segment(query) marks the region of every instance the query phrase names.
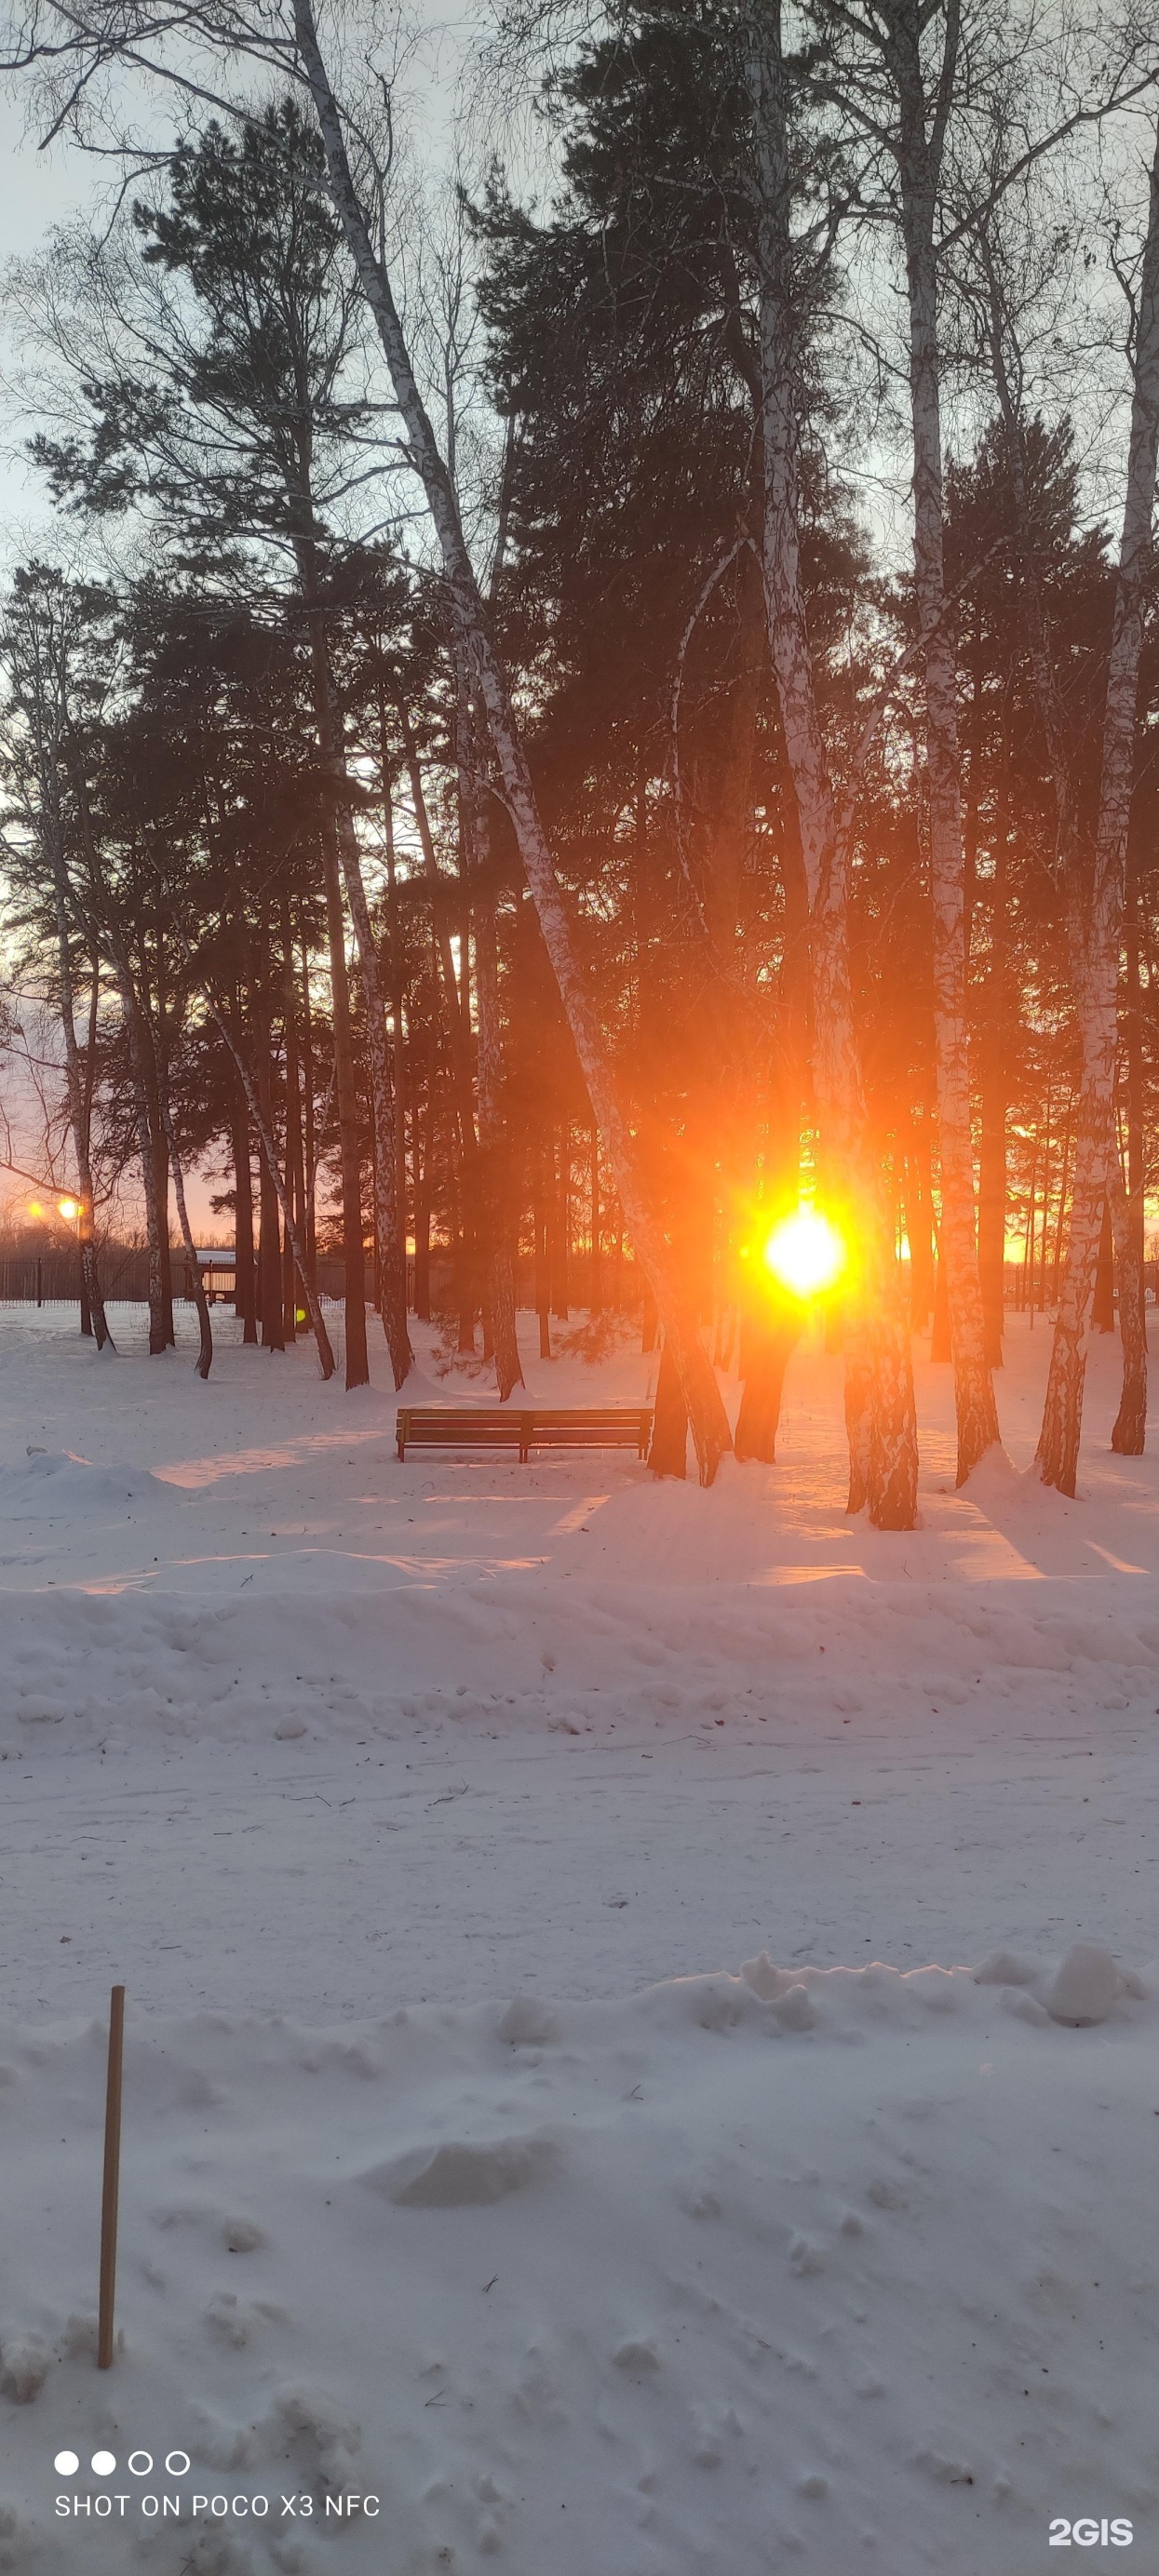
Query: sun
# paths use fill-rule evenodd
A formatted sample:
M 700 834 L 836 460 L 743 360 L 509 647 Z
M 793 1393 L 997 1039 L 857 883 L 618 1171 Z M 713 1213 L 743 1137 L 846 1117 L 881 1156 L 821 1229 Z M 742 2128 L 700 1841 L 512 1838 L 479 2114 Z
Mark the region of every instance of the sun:
M 782 1220 L 771 1233 L 764 1247 L 764 1263 L 783 1287 L 799 1300 L 807 1300 L 832 1287 L 845 1267 L 846 1249 L 841 1237 L 829 1220 L 810 1206 L 799 1206 L 792 1215 Z

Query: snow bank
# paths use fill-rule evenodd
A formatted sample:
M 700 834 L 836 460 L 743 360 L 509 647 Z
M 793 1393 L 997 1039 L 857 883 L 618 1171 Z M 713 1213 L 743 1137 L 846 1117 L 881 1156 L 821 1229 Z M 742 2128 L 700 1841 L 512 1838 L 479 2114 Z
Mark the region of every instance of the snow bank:
M 821 1351 L 794 1354 L 778 1467 L 725 1465 L 716 1490 L 654 1485 L 632 1460 L 394 1460 L 392 1394 L 319 1386 L 310 1356 L 223 1349 L 207 1387 L 178 1359 L 101 1362 L 40 1320 L 0 1326 L 0 1754 L 9 1828 L 0 1862 L 0 2124 L 7 2224 L 0 2284 L 0 2564 L 24 2576 L 321 2576 L 464 2576 L 494 2559 L 518 2576 L 847 2576 L 851 2569 L 1029 2576 L 1055 2516 L 1155 2520 L 1153 2219 L 1159 1971 L 1129 1967 L 1151 1939 L 1159 1648 L 1159 1467 L 1100 1455 L 1116 1400 L 1110 1349 L 1091 1352 L 1083 1495 L 1070 1505 L 1027 1481 L 1048 1337 L 1012 1330 L 1000 1398 L 1009 1453 L 956 1493 L 948 1373 L 922 1368 L 922 1528 L 897 1540 L 845 1519 L 839 1372 Z M 93 2367 L 104 2030 L 86 2016 L 114 1972 L 129 1983 L 119 2357 L 110 2375 Z M 527 1371 L 535 1395 L 642 1398 L 647 1364 L 625 1346 L 589 1370 L 575 1352 Z M 427 1336 L 420 1365 L 444 1396 L 488 1391 L 454 1383 Z
M 976 1968 L 777 1969 L 765 1956 L 732 1973 L 669 1981 L 621 2002 L 400 2009 L 373 2023 L 323 2031 L 246 2015 L 129 2021 L 118 2358 L 110 2375 L 94 2369 L 93 2318 L 104 2032 L 97 2025 L 3 2031 L 0 2079 L 8 2253 L 0 2314 L 0 2567 L 48 2576 L 140 2568 L 244 2576 L 337 2565 L 359 2576 L 431 2576 L 497 2559 L 517 2576 L 685 2576 L 685 2571 L 883 2568 L 1024 2576 L 1055 2514 L 1152 2516 L 1159 2497 L 1152 2415 L 1153 2199 L 1159 2008 L 1142 1980 L 1093 1949 L 1063 1965 L 992 1957 Z M 1055 2009 L 1070 1976 L 1069 1999 L 1098 2004 L 1098 2028 L 1071 2028 Z M 179 2520 L 148 2518 L 151 2498 L 179 2501 Z

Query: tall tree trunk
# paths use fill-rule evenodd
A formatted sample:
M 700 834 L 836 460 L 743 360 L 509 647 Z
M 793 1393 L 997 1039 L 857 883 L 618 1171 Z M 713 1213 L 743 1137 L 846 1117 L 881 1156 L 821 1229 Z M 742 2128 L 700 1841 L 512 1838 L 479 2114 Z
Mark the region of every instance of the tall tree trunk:
M 1118 987 L 1123 921 L 1126 855 L 1134 774 L 1139 672 L 1147 581 L 1152 562 L 1152 529 L 1159 436 L 1159 131 L 1150 177 L 1148 228 L 1135 305 L 1132 406 L 1125 501 L 1106 687 L 1098 818 L 1088 889 L 1075 956 L 1081 967 L 1079 987 L 1082 1064 L 1070 1230 L 1037 1457 L 1041 1480 L 1066 1494 L 1074 1495 L 1080 1438 L 1089 1309 L 1103 1199 L 1112 1152 L 1118 1162 L 1114 1125 Z
M 168 1100 L 162 1090 L 160 1105 L 170 1162 L 179 1221 L 193 1295 L 199 1322 L 199 1353 L 195 1371 L 203 1381 L 208 1379 L 213 1361 L 213 1340 L 210 1313 L 186 1202 L 183 1170 L 178 1152 Z
M 1115 1260 L 1110 1197 L 1104 1199 L 1097 1254 L 1091 1312 L 1091 1328 L 1105 1336 L 1113 1335 L 1115 1328 Z M 1057 1292 L 1060 1258 L 1056 1255 L 1055 1271 Z M 1060 1203 L 1058 1232 L 1062 1233 L 1063 1211 Z
M 603 1307 L 603 1289 L 601 1259 L 601 1208 L 598 1128 L 593 1125 L 591 1133 L 591 1206 L 590 1218 L 591 1270 L 589 1292 L 589 1309 L 593 1315 Z
M 689 1417 L 676 1360 L 666 1338 L 662 1343 L 653 1411 L 653 1420 L 647 1463 L 654 1476 L 681 1479 L 686 1478 Z
M 312 1282 L 316 1275 L 317 1250 L 316 1229 L 316 1188 L 317 1154 L 313 1038 L 309 952 L 303 936 L 302 977 L 302 1002 L 304 1121 L 304 1203 L 303 1236 L 309 1278 Z
M 800 574 L 800 484 L 797 397 L 799 323 L 795 305 L 791 219 L 792 186 L 779 0 L 770 0 L 749 20 L 749 87 L 753 104 L 760 296 L 761 425 L 764 459 L 762 562 L 770 651 L 796 808 L 809 905 L 813 1001 L 815 1089 L 826 1180 L 857 1232 L 861 1286 L 849 1313 L 846 1407 L 850 1439 L 850 1509 L 867 1506 L 875 1526 L 912 1529 L 917 1509 L 917 1439 L 910 1349 L 891 1223 L 867 1149 L 861 1071 L 854 1033 L 849 959 L 845 836 L 838 828 L 830 771 L 819 717 Z
M 202 997 L 231 1058 L 243 1089 L 257 1136 L 263 1169 L 270 1174 L 303 1283 L 318 1353 L 321 1374 L 325 1380 L 334 1374 L 334 1358 L 317 1290 L 313 1263 L 308 1258 L 305 1238 L 300 1230 L 280 1171 L 275 1136 L 264 1114 L 259 1089 L 210 990 L 201 986 Z
M 491 884 L 491 837 L 482 741 L 474 707 L 465 650 L 461 646 L 456 654 L 459 773 L 462 845 L 468 886 L 473 892 L 478 1040 L 477 1063 L 479 1157 L 477 1205 L 486 1264 L 486 1301 L 497 1384 L 501 1403 L 524 1383 L 516 1335 L 512 1221 L 511 1150 L 504 1109 L 504 1071 L 500 1011 L 495 897 Z
M 279 1204 L 280 1195 L 277 1150 L 271 1158 L 263 1154 L 260 1167 L 258 1264 L 259 1268 L 262 1348 L 283 1353 L 285 1346 Z M 271 1059 L 271 1035 L 268 982 L 269 964 L 268 938 L 263 934 L 261 982 L 253 1017 L 258 1050 L 257 1089 L 264 1130 L 272 1139 L 275 1135 Z
M 1002 780 L 996 821 L 991 914 L 991 955 L 986 987 L 982 1038 L 981 1133 L 979 1172 L 978 1259 L 984 1321 L 986 1356 L 992 1369 L 1003 1365 L 1007 1175 L 1007 1018 L 1008 1014 L 1007 911 L 1010 753 L 1007 728 L 1004 723 Z
M 345 1384 L 348 1392 L 369 1382 L 358 1094 L 352 1037 L 340 853 L 344 824 L 353 832 L 349 812 L 349 784 L 336 720 L 323 614 L 319 603 L 316 547 L 312 532 L 303 534 L 297 548 L 299 579 L 307 610 L 314 718 L 321 767 L 327 790 L 320 830 L 329 956 L 340 1155 L 345 1296 Z
M 320 50 L 311 0 L 295 0 L 295 32 L 318 120 L 333 201 L 385 356 L 412 460 L 423 483 L 458 629 L 472 654 L 516 840 L 591 1100 L 641 1262 L 651 1275 L 689 1411 L 702 1482 L 711 1484 L 721 1455 L 732 1446 L 728 1421 L 695 1315 L 673 1270 L 660 1225 L 645 1193 L 608 1048 L 578 953 L 539 809 L 525 746 L 463 532 L 455 490 L 422 399 L 386 267 L 375 248 L 372 226 L 353 182 L 339 109 Z
M 376 1240 L 381 1310 L 396 1390 L 402 1386 L 414 1362 L 407 1326 L 405 1257 L 400 1239 L 396 1193 L 396 1104 L 392 1089 L 384 981 L 380 957 L 371 922 L 357 843 L 348 809 L 338 817 L 338 836 L 347 895 L 356 935 L 363 989 L 372 1098 Z
M 1127 1183 L 1133 1254 L 1142 1281 L 1145 1246 L 1145 1198 L 1146 1176 L 1145 1128 L 1145 1084 L 1142 999 L 1140 978 L 1139 897 L 1138 871 L 1129 875 L 1126 935 L 1126 1021 L 1125 1030 L 1127 1137 Z
M 1108 1200 L 1115 1243 L 1115 1256 L 1119 1288 L 1119 1320 L 1123 1357 L 1123 1378 L 1120 1405 L 1111 1436 L 1111 1450 L 1122 1455 L 1143 1455 L 1145 1447 L 1148 1377 L 1143 1265 L 1131 1208 L 1116 1150 L 1112 1155 L 1108 1176 Z
M 1123 1357 L 1123 1385 L 1119 1412 L 1112 1433 L 1112 1449 L 1131 1456 L 1144 1453 L 1147 1399 L 1147 1357 L 1144 1212 L 1145 1174 L 1144 1113 L 1144 1076 L 1139 941 L 1139 890 L 1137 869 L 1128 875 L 1126 941 L 1126 1027 L 1127 1185 L 1125 1200 L 1120 1204 L 1113 1161 L 1110 1176 L 1110 1199 L 1120 1285 L 1119 1312 Z
M 571 1208 L 570 1191 L 570 1121 L 565 1118 L 561 1124 L 558 1140 L 558 1154 L 553 1141 L 550 1252 L 552 1282 L 551 1303 L 553 1317 L 560 1322 L 569 1320 Z
M 793 1349 L 801 1336 L 803 1317 L 790 1311 L 787 1305 L 783 1312 L 743 1317 L 740 1338 L 740 1373 L 743 1390 L 735 1431 L 735 1451 L 739 1462 L 754 1459 L 774 1465 L 785 1372 Z
M 170 1166 L 166 1145 L 161 1086 L 158 1079 L 154 1055 L 151 1046 L 146 1057 L 147 1106 L 154 1162 L 156 1203 L 158 1215 L 158 1249 L 161 1291 L 161 1310 L 167 1347 L 175 1348 L 174 1292 L 169 1199 Z
M 380 749 L 387 877 L 389 980 L 393 1034 L 395 1129 L 395 1211 L 405 1299 L 406 1282 L 407 1192 L 406 1120 L 408 1092 L 407 1053 L 404 1020 L 405 972 L 397 884 L 393 804 L 384 701 L 379 698 Z
M 934 227 L 946 109 L 956 80 L 957 12 L 949 10 L 937 105 L 931 117 L 926 95 L 921 0 L 910 0 L 892 14 L 890 49 L 899 107 L 898 163 L 909 298 L 911 419 L 914 462 L 914 577 L 924 667 L 939 1148 L 942 1189 L 941 1242 L 949 1295 L 958 1437 L 957 1483 L 961 1484 L 1000 1435 L 985 1329 L 977 1254 L 966 987 L 965 861 L 958 728 L 956 650 L 945 585 L 940 365 Z
M 148 1258 L 149 1356 L 161 1356 L 172 1344 L 172 1334 L 167 1331 L 161 1257 L 161 1223 L 158 1199 L 154 1132 L 150 1121 L 148 1067 L 149 1039 L 124 942 L 109 920 L 105 925 L 129 1046 L 131 1080 L 145 1211 Z
M 90 1016 L 89 1063 L 82 1069 L 75 1027 L 75 999 L 68 911 L 69 893 L 63 839 L 56 813 L 50 808 L 43 817 L 53 880 L 58 965 L 69 1113 L 79 1183 L 78 1234 L 83 1299 L 90 1331 L 98 1349 L 116 1350 L 107 1322 L 98 1269 L 90 1146 L 92 1093 L 89 1069 L 95 1052 L 93 1027 L 99 983 L 96 958 L 93 967 L 93 1010 Z
M 550 1277 L 548 1243 L 548 1204 L 545 1186 L 545 1147 L 542 1135 L 535 1141 L 533 1175 L 534 1296 L 538 1323 L 540 1360 L 550 1360 L 552 1356 L 550 1328 Z
M 431 1321 L 431 1166 L 434 1128 L 433 1053 L 429 1029 L 423 1050 L 426 1059 L 425 1068 L 420 1066 L 416 1049 L 416 1033 L 412 1024 L 411 1037 L 412 1076 L 414 1087 L 414 1105 L 412 1116 L 413 1193 L 415 1254 L 414 1311 L 419 1320 Z M 426 1070 L 425 1086 L 421 1083 L 421 1071 Z
M 460 1222 L 453 1234 L 459 1322 L 458 1347 L 461 1353 L 473 1353 L 477 1297 L 473 1254 L 478 1231 L 479 1172 L 474 1110 L 468 999 L 456 972 L 446 909 L 448 886 L 438 864 L 416 740 L 405 700 L 396 701 L 413 806 L 432 904 L 432 930 L 445 1006 L 460 1184 Z
M 235 1313 L 241 1318 L 243 1345 L 256 1345 L 255 1272 L 253 1225 L 253 1201 L 248 1110 L 241 1080 L 235 1076 L 235 1091 L 231 1117 L 231 1132 L 235 1179 Z
M 910 1143 L 906 1158 L 906 1230 L 909 1243 L 911 1272 L 910 1299 L 910 1322 L 915 1331 L 922 1331 L 930 1320 L 934 1303 L 935 1258 L 928 1150 L 919 1136 L 917 1118 L 911 1118 Z
M 163 1109 L 169 1093 L 169 1071 L 167 1054 L 164 958 L 159 934 L 155 954 L 155 993 L 151 991 L 147 941 L 141 936 L 141 972 L 137 989 L 142 1018 L 143 1051 L 150 1129 L 152 1133 L 159 1221 L 159 1244 L 163 1316 L 168 1347 L 176 1348 L 172 1251 L 170 1239 L 170 1168 Z
M 282 1014 L 285 1056 L 285 1140 L 284 1175 L 287 1197 L 300 1224 L 305 1202 L 301 1092 L 296 1003 L 296 979 L 292 932 L 288 902 L 282 904 Z M 286 1342 L 296 1341 L 299 1306 L 298 1280 L 289 1230 L 285 1229 L 283 1241 L 283 1313 Z

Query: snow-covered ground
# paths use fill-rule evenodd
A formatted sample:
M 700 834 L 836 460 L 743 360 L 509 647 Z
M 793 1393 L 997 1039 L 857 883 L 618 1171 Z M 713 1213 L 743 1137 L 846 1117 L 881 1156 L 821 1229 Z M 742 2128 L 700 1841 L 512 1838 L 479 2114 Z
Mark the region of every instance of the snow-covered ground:
M 920 1366 L 924 1526 L 900 1539 L 844 1519 L 839 1365 L 814 1348 L 793 1361 L 779 1466 L 726 1466 L 709 1495 L 604 1457 L 396 1461 L 388 1374 L 357 1397 L 320 1383 L 308 1344 L 278 1358 L 236 1348 L 223 1313 L 212 1379 L 142 1355 L 139 1317 L 115 1318 L 125 1357 L 98 1362 L 62 1309 L 0 1314 L 0 1978 L 5 2230 L 0 2248 L 0 2568 L 232 2576 L 344 2566 L 355 2576 L 463 2576 L 493 2558 L 516 2576 L 764 2576 L 783 2569 L 1016 2576 L 1047 2567 L 1050 2517 L 1077 2521 L 1097 2563 L 1159 2568 L 1159 2443 L 1154 2416 L 1159 1984 L 1154 1872 L 1159 1801 L 1159 1465 L 1110 1459 L 1116 1346 L 1093 1354 L 1080 1500 L 1069 1506 L 1028 1481 L 1049 1333 L 1014 1322 L 999 1394 L 1010 1461 L 954 1494 L 949 1370 Z M 92 2358 L 105 2014 L 113 1977 L 129 1987 L 118 2363 L 99 2375 Z M 646 1393 L 648 1365 L 629 1342 L 593 1369 L 576 1350 L 525 1372 L 555 1402 Z M 489 1393 L 445 1376 L 427 1336 L 413 1393 Z M 1074 1996 L 1051 1981 L 1075 1943 L 1101 1950 Z

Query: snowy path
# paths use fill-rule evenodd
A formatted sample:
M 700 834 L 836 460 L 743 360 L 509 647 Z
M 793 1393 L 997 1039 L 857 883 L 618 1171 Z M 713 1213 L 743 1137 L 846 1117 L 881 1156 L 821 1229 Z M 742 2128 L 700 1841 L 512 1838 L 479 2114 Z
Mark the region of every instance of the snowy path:
M 888 1744 L 817 1739 L 807 1766 L 796 1749 L 708 1738 L 649 1746 L 637 1734 L 481 1744 L 449 1722 L 436 1740 L 333 1753 L 302 1744 L 256 1762 L 252 1746 L 63 1760 L 5 1779 L 0 1904 L 3 2009 L 25 2016 L 87 2011 L 116 1974 L 148 2010 L 285 2009 L 310 2021 L 378 2013 L 403 2000 L 485 2001 L 522 1985 L 559 1998 L 607 1995 L 767 1948 L 784 1961 L 963 1961 L 981 1954 L 994 1927 L 1013 1945 L 1048 1954 L 1081 1936 L 1138 1957 L 1157 1947 L 1154 1866 L 1159 1843 L 1159 1777 L 1140 1730 L 1118 1719 L 1112 1737 L 967 1748 L 901 1761 Z

